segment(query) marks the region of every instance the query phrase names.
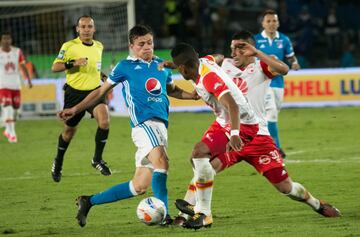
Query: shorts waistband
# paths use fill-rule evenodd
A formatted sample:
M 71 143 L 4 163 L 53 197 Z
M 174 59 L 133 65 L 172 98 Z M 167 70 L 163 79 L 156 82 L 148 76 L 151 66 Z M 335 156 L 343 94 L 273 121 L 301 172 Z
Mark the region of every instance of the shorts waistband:
M 100 87 L 100 86 L 97 87 L 91 90 L 81 90 L 75 89 L 66 83 L 65 83 L 63 87 L 64 92 L 66 90 L 68 90 L 75 93 L 80 94 L 86 94 Z

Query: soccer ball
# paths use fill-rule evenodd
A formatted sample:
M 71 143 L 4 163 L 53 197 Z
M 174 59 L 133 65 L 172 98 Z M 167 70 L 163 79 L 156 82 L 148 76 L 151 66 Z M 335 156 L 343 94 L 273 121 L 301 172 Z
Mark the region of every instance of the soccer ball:
M 153 197 L 149 197 L 144 199 L 139 203 L 139 204 L 137 208 L 137 215 L 141 222 L 142 222 L 148 225 L 153 225 L 160 224 L 165 217 L 167 213 L 165 205 L 160 199 Z

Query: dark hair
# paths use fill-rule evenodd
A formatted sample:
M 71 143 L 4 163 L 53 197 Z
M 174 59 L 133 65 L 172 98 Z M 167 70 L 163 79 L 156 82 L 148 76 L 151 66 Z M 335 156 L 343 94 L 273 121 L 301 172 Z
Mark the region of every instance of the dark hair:
M 83 18 L 89 18 L 93 20 L 94 22 L 94 20 L 91 16 L 87 15 L 84 15 L 80 16 L 77 20 L 76 25 L 78 26 L 79 25 L 79 21 Z
M 140 37 L 141 36 L 145 36 L 143 35 L 149 34 L 153 35 L 153 31 L 152 30 L 149 26 L 141 25 L 137 25 L 130 29 L 128 39 L 129 37 L 129 42 L 132 44 L 136 38 Z
M 173 48 L 171 52 L 171 56 L 173 59 L 175 64 L 178 65 L 193 66 L 196 61 L 197 63 L 198 57 L 198 55 L 194 48 L 190 45 L 186 43 L 179 43 Z
M 243 40 L 253 45 L 255 45 L 255 41 L 254 40 L 253 35 L 250 31 L 244 30 L 237 32 L 232 36 L 232 40 Z
M 1 31 L 1 33 L 0 37 L 1 37 L 5 35 L 13 36 L 12 35 L 10 31 L 11 30 L 3 30 L 5 31 Z
M 262 14 L 262 18 L 263 20 L 265 16 L 268 15 L 277 15 L 277 12 L 276 11 L 271 9 L 269 9 L 265 10 Z

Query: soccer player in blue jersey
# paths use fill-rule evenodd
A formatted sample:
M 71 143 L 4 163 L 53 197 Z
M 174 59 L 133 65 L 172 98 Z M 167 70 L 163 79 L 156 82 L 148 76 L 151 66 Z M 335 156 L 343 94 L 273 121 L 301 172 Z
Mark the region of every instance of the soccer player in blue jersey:
M 167 142 L 167 133 L 169 106 L 169 101 L 167 95 L 180 99 L 198 99 L 197 93 L 188 93 L 179 88 L 173 83 L 169 69 L 158 69 L 158 65 L 164 61 L 154 56 L 153 51 L 154 47 L 153 38 L 153 34 L 150 28 L 138 24 L 129 31 L 129 47 L 132 54 L 125 60 L 120 61 L 115 67 L 104 84 L 98 89 L 89 94 L 83 101 L 71 108 L 66 109 L 59 113 L 59 117 L 66 120 L 79 113 L 98 101 L 104 96 L 115 86 L 120 83 L 124 86 L 122 90 L 130 116 L 130 124 L 132 128 L 132 139 L 137 148 L 135 156 L 135 162 L 136 168 L 134 176 L 131 180 L 114 186 L 103 192 L 89 196 L 79 196 L 76 203 L 78 206 L 78 212 L 76 217 L 80 226 L 85 226 L 87 214 L 92 206 L 102 204 L 113 202 L 146 193 L 147 189 L 151 184 L 154 196 L 163 201 L 168 211 L 167 172 L 169 166 L 166 152 Z M 167 216 L 164 220 L 164 224 L 170 224 L 172 221 L 168 212 Z
M 296 70 L 300 69 L 300 66 L 295 55 L 290 39 L 284 34 L 277 31 L 279 27 L 279 21 L 277 13 L 273 10 L 266 10 L 262 15 L 262 23 L 263 31 L 255 36 L 256 48 L 269 55 L 272 55 L 282 61 L 287 60 L 291 65 L 291 69 Z M 282 75 L 279 75 L 272 79 L 269 89 L 265 97 L 266 117 L 268 121 L 268 128 L 271 135 L 280 151 L 283 158 L 286 156 L 281 147 L 277 123 L 278 119 L 278 115 L 280 111 L 284 96 L 284 79 Z

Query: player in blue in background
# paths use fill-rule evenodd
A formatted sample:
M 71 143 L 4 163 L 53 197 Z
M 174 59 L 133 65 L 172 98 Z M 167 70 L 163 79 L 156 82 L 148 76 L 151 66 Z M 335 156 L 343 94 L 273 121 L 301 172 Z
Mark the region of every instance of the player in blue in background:
M 263 31 L 255 36 L 256 48 L 269 55 L 273 55 L 280 60 L 284 61 L 286 59 L 291 65 L 291 69 L 295 70 L 299 70 L 300 66 L 295 55 L 290 39 L 285 35 L 277 31 L 279 27 L 279 21 L 277 13 L 272 10 L 266 10 L 262 15 L 262 23 Z M 277 123 L 278 119 L 278 115 L 280 111 L 284 96 L 284 79 L 282 75 L 279 75 L 272 79 L 270 86 L 265 98 L 266 117 L 268 121 L 268 129 L 278 148 L 283 158 L 287 157 L 281 147 Z
M 129 181 L 114 186 L 103 192 L 90 196 L 79 196 L 77 200 L 78 209 L 77 218 L 78 222 L 81 227 L 85 226 L 87 214 L 92 206 L 102 204 L 113 202 L 145 193 L 148 187 L 152 186 L 153 195 L 163 201 L 168 209 L 167 175 L 168 167 L 168 157 L 166 153 L 167 141 L 167 133 L 169 106 L 169 101 L 167 95 L 181 99 L 198 99 L 197 93 L 188 93 L 177 87 L 173 82 L 171 76 L 171 72 L 167 69 L 158 69 L 158 64 L 164 61 L 154 56 L 153 51 L 154 47 L 152 30 L 146 26 L 138 25 L 129 30 L 129 48 L 132 55 L 125 60 L 120 61 L 115 67 L 107 80 L 101 87 L 90 94 L 80 103 L 73 107 L 65 110 L 59 113 L 60 118 L 66 120 L 90 106 L 107 94 L 113 87 L 120 83 L 123 85 L 122 91 L 130 117 L 130 124 L 132 128 L 132 139 L 137 148 L 135 156 L 136 169 L 133 178 Z M 162 224 L 170 224 L 172 220 L 169 213 Z

